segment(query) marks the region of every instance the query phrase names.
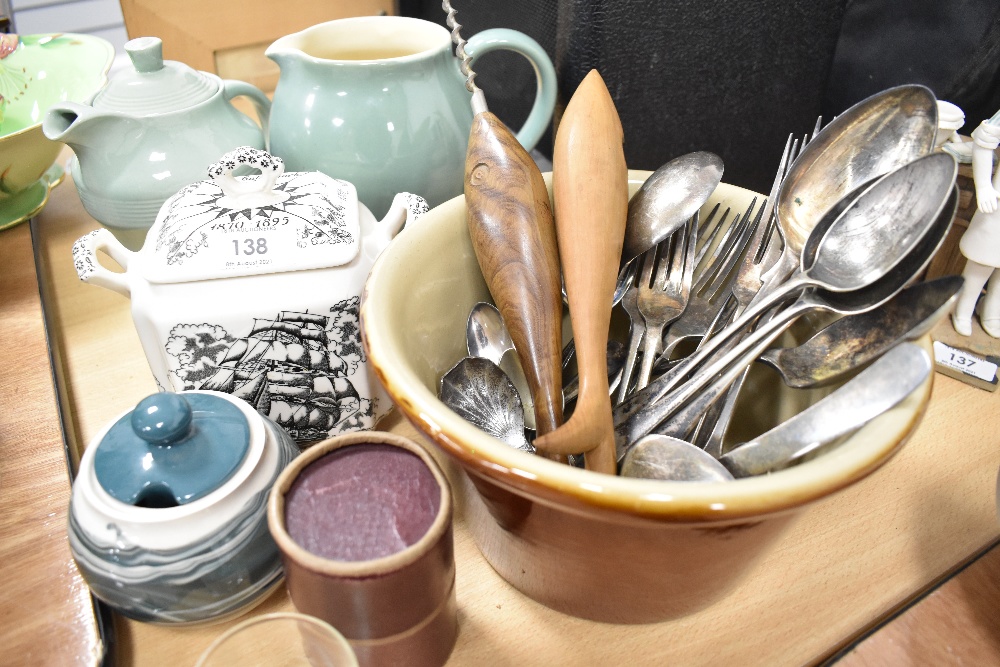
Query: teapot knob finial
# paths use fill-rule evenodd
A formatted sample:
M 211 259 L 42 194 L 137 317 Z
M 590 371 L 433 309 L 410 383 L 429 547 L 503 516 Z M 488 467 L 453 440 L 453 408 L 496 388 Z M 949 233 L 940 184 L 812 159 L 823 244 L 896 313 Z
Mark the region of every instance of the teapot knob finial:
M 162 40 L 157 37 L 140 37 L 128 41 L 124 47 L 133 65 L 138 72 L 146 73 L 158 71 L 163 68 Z
M 179 444 L 186 438 L 191 428 L 192 410 L 187 400 L 178 393 L 161 392 L 147 397 L 138 403 L 131 416 L 131 425 L 134 432 L 145 441 L 157 445 Z

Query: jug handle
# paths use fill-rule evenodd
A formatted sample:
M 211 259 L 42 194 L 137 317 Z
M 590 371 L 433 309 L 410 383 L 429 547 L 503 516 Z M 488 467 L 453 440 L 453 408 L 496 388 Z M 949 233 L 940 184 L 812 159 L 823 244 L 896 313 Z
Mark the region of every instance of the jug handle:
M 109 230 L 102 228 L 91 232 L 76 241 L 72 250 L 75 267 L 80 280 L 117 292 L 127 297 L 131 297 L 131 291 L 125 274 L 111 271 L 101 265 L 96 255 L 97 249 L 106 252 L 114 261 L 127 270 L 131 260 L 136 254 L 125 248 L 113 235 Z
M 499 50 L 509 50 L 524 56 L 531 64 L 535 72 L 537 86 L 535 99 L 530 112 L 524 124 L 516 134 L 518 140 L 527 151 L 532 150 L 546 130 L 552 118 L 556 100 L 557 82 L 553 64 L 544 49 L 533 39 L 525 34 L 515 30 L 502 28 L 495 28 L 482 31 L 472 36 L 468 41 L 465 48 L 473 63 L 484 54 Z
M 266 138 L 268 134 L 268 126 L 271 101 L 260 89 L 246 82 L 236 80 L 224 79 L 223 84 L 223 94 L 228 102 L 237 97 L 247 97 L 253 105 Z

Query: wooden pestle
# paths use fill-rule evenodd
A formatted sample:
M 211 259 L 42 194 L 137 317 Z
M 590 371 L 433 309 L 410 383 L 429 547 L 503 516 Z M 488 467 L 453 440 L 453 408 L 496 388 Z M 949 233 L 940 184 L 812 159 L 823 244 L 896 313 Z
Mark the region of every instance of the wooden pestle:
M 553 161 L 553 176 L 556 232 L 578 360 L 580 389 L 577 405 L 570 419 L 558 429 L 534 440 L 537 451 L 549 454 L 567 454 L 584 452 L 586 469 L 612 474 L 616 472 L 615 445 L 606 355 L 613 296 L 623 246 L 628 203 L 628 176 L 623 147 L 623 130 L 613 101 L 602 78 L 596 70 L 592 70 L 583 80 L 566 107 L 556 134 Z
M 487 284 L 512 338 L 534 400 L 537 434 L 550 433 L 563 422 L 561 353 L 562 317 L 561 285 L 556 237 L 548 193 L 539 169 L 527 152 L 498 118 L 487 110 L 476 114 L 470 134 L 466 163 L 464 188 L 468 212 L 468 226 L 475 253 Z M 565 456 L 551 456 L 559 460 L 565 460 Z

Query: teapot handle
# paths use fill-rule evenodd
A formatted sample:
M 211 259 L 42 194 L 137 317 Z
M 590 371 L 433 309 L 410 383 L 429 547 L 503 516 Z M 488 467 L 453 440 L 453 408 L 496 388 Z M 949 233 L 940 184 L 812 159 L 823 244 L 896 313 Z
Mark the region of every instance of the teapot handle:
M 80 280 L 115 291 L 127 297 L 131 297 L 131 291 L 125 274 L 111 271 L 101 265 L 96 255 L 96 250 L 102 250 L 127 271 L 131 259 L 135 254 L 124 247 L 109 230 L 102 228 L 93 231 L 77 240 L 72 249 L 74 264 Z
M 520 130 L 516 134 L 516 138 L 528 152 L 537 144 L 551 121 L 555 105 L 557 90 L 557 81 L 554 67 L 547 53 L 534 39 L 523 33 L 514 30 L 502 28 L 495 28 L 482 31 L 469 38 L 465 48 L 466 52 L 474 62 L 485 54 L 497 50 L 506 50 L 515 52 L 525 57 L 531 64 L 535 70 L 537 85 L 535 100 L 528 116 Z
M 253 105 L 266 138 L 268 135 L 269 116 L 271 105 L 271 101 L 260 89 L 246 82 L 236 80 L 224 79 L 223 84 L 223 94 L 228 102 L 239 96 L 247 97 Z

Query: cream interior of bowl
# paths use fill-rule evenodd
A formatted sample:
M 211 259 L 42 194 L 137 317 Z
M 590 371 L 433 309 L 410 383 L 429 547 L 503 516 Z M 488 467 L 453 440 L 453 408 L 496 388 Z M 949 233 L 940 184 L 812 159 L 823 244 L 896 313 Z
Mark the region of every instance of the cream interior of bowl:
M 734 519 L 784 511 L 835 492 L 866 475 L 890 458 L 916 426 L 931 393 L 932 377 L 902 403 L 864 427 L 836 448 L 814 459 L 774 474 L 724 483 L 691 483 L 628 479 L 582 470 L 514 450 L 461 418 L 437 399 L 439 378 L 465 355 L 465 323 L 472 305 L 490 298 L 473 251 L 466 226 L 464 198 L 460 196 L 431 210 L 416 223 L 404 230 L 379 258 L 367 285 L 361 313 L 371 362 L 396 403 L 423 432 L 468 469 L 518 493 L 574 510 L 624 512 L 642 519 L 695 522 Z M 759 432 L 801 410 L 829 391 L 795 391 L 755 371 L 768 388 L 746 393 L 756 398 L 742 399 L 737 418 L 745 430 Z M 702 210 L 703 219 L 718 202 L 740 214 L 757 194 L 722 183 Z M 633 193 L 651 172 L 631 171 L 630 188 Z M 922 342 L 929 352 L 931 343 L 925 338 Z

